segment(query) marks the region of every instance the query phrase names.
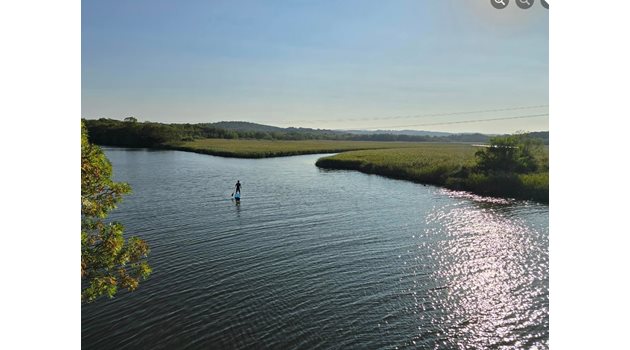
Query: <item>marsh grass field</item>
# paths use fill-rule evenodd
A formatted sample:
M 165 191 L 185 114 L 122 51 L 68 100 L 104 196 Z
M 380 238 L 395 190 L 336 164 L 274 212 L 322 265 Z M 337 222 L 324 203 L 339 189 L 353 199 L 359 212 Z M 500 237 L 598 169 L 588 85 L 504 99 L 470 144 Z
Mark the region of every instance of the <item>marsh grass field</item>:
M 483 173 L 475 171 L 476 158 L 475 153 L 482 148 L 463 143 L 393 142 L 310 140 L 289 141 L 285 140 L 223 139 L 200 139 L 192 141 L 167 144 L 167 148 L 218 156 L 244 158 L 260 158 L 322 153 L 340 153 L 333 156 L 321 158 L 315 163 L 318 167 L 327 169 L 352 170 L 420 183 L 441 186 L 456 190 L 463 190 L 486 196 L 496 196 L 530 200 L 548 203 L 548 147 L 544 147 L 535 155 L 541 168 L 536 172 L 527 174 L 505 173 Z
M 338 154 L 334 156 L 319 159 L 317 165 L 324 168 L 332 168 L 357 170 L 368 173 L 374 173 L 404 179 L 408 179 L 423 183 L 440 184 L 440 178 L 460 171 L 465 167 L 471 167 L 475 165 L 474 153 L 479 149 L 467 144 L 424 144 L 409 148 L 401 148 L 357 151 Z
M 205 154 L 228 157 L 245 158 L 263 158 L 310 154 L 325 153 L 334 153 L 358 150 L 380 149 L 393 148 L 405 148 L 422 147 L 428 143 L 421 142 L 384 142 L 362 141 L 316 140 L 270 140 L 248 139 L 199 139 L 192 141 L 173 143 L 167 145 L 168 148 Z
M 319 159 L 316 163 L 319 168 L 353 170 L 421 183 L 441 186 L 456 190 L 463 190 L 482 195 L 508 197 L 519 199 L 533 200 L 544 203 L 548 203 L 548 147 L 544 147 L 535 155 L 541 167 L 538 172 L 526 174 L 506 173 L 495 173 L 489 174 L 478 172 L 474 170 L 476 162 L 475 153 L 481 148 L 468 144 L 434 143 L 436 144 L 423 144 L 409 148 L 383 149 L 347 152 Z

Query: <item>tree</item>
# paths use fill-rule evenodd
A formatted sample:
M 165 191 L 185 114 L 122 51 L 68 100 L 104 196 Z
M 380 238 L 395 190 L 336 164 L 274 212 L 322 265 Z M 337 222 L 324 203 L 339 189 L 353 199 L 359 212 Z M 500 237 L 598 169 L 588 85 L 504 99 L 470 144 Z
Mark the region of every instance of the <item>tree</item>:
M 141 239 L 133 237 L 126 240 L 123 236 L 124 227 L 121 223 L 115 222 L 108 223 L 104 221 L 110 211 L 115 208 L 125 194 L 130 193 L 131 189 L 129 185 L 125 183 L 114 182 L 111 178 L 112 172 L 112 166 L 102 150 L 97 146 L 89 143 L 86 129 L 82 120 L 81 125 L 81 280 L 82 284 L 81 298 L 82 302 L 89 302 L 105 295 L 113 297 L 120 287 L 131 291 L 137 288 L 140 280 L 147 278 L 151 271 L 146 259 L 149 252 L 148 245 Z
M 126 122 L 135 123 L 137 122 L 137 119 L 134 117 L 131 116 L 129 117 L 124 118 L 125 123 Z
M 483 172 L 503 172 L 526 173 L 537 171 L 539 165 L 534 155 L 539 149 L 541 144 L 540 140 L 534 139 L 524 134 L 514 134 L 516 135 L 501 136 L 490 138 L 490 146 L 475 153 L 477 160 L 477 169 Z

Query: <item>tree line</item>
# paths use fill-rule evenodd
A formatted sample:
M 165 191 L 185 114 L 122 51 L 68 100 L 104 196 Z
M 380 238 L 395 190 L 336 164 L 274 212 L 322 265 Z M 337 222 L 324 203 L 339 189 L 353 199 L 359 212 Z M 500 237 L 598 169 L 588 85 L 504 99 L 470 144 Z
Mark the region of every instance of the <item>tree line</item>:
M 105 118 L 89 120 L 84 120 L 91 142 L 102 145 L 129 147 L 153 147 L 185 141 L 207 138 L 238 139 L 289 140 L 327 140 L 413 142 L 486 142 L 490 141 L 490 136 L 481 134 L 456 134 L 445 136 L 406 135 L 384 133 L 380 134 L 354 134 L 330 130 L 324 130 L 300 128 L 274 128 L 274 130 L 244 130 L 223 128 L 209 123 L 195 124 L 168 124 L 152 122 L 138 122 L 133 116 L 122 120 L 118 120 Z M 544 137 L 549 133 L 542 133 L 541 140 L 545 143 Z

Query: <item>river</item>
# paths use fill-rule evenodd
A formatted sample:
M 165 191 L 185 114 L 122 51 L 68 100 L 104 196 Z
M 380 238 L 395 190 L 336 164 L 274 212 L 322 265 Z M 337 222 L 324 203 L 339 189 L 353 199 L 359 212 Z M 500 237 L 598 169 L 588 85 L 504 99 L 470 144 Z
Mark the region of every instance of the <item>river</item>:
M 530 202 L 483 198 L 453 191 L 349 171 L 320 170 L 313 164 L 321 155 L 313 155 L 264 159 L 232 159 L 184 152 L 104 148 L 114 167 L 115 180 L 128 182 L 134 190 L 109 217 L 124 224 L 126 234 L 145 238 L 151 249 L 149 260 L 154 273 L 133 293 L 121 292 L 113 299 L 104 298 L 82 306 L 82 347 L 86 349 L 354 349 L 476 349 L 485 348 L 548 349 L 549 302 L 548 295 L 548 206 Z M 230 199 L 237 178 L 243 184 L 241 204 Z

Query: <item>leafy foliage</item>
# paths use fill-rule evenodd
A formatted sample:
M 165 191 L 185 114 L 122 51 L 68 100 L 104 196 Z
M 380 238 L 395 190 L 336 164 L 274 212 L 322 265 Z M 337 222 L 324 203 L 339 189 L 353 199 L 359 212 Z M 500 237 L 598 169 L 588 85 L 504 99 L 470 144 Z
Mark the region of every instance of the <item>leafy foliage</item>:
M 490 140 L 490 146 L 482 150 L 478 151 L 475 155 L 477 159 L 477 169 L 485 173 L 492 172 L 529 173 L 537 171 L 540 167 L 534 153 L 540 153 L 541 142 L 524 134 L 511 135 L 495 137 Z
M 103 295 L 113 297 L 119 288 L 133 290 L 137 288 L 140 280 L 148 277 L 151 271 L 146 259 L 149 251 L 148 246 L 143 240 L 133 237 L 126 240 L 123 235 L 124 227 L 118 222 L 106 223 L 104 220 L 110 210 L 114 209 L 124 194 L 130 193 L 131 189 L 128 184 L 115 182 L 111 179 L 112 167 L 102 150 L 88 141 L 87 131 L 82 121 L 81 148 L 81 272 L 82 288 L 81 297 L 82 301 L 90 302 Z

